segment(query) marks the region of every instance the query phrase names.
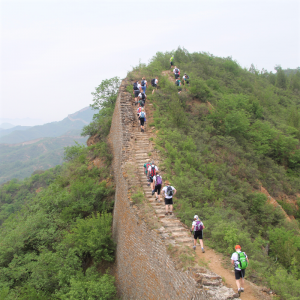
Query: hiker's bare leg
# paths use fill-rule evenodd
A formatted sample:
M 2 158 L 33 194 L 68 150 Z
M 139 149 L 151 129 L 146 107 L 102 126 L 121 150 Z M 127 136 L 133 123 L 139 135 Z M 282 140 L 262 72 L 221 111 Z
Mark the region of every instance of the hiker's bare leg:
M 241 278 L 241 288 L 244 288 L 244 278 Z
M 173 205 L 170 205 L 170 212 L 174 211 L 173 210 Z
M 155 192 L 155 198 L 158 198 L 157 192 Z
M 196 248 L 197 239 L 194 239 L 194 245 Z
M 200 241 L 201 248 L 203 248 L 203 240 L 201 239 L 199 239 Z
M 166 207 L 166 213 L 168 213 L 168 205 L 164 206 Z
M 240 288 L 240 281 L 238 280 L 236 280 L 236 284 L 239 291 Z

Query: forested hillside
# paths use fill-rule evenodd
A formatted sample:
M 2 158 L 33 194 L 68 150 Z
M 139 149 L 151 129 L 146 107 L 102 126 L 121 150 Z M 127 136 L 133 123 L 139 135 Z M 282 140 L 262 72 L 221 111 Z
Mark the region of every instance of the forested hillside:
M 283 299 L 300 299 L 300 242 L 299 227 L 300 215 L 299 211 L 300 173 L 300 72 L 291 72 L 288 76 L 279 66 L 276 73 L 261 72 L 252 67 L 248 70 L 242 68 L 231 58 L 221 58 L 205 53 L 189 53 L 182 48 L 172 53 L 157 53 L 148 65 L 141 64 L 127 75 L 132 80 L 140 80 L 144 75 L 149 82 L 154 76 L 158 76 L 158 90 L 151 94 L 152 87 L 148 88 L 146 105 L 151 101 L 154 115 L 148 126 L 155 126 L 157 131 L 156 146 L 163 160 L 164 179 L 169 179 L 177 191 L 175 203 L 176 214 L 190 227 L 194 214 L 198 214 L 206 225 L 205 237 L 215 249 L 228 255 L 233 252 L 235 244 L 240 244 L 250 257 L 250 265 L 247 269 L 247 278 L 255 283 L 269 285 Z M 190 85 L 181 86 L 183 92 L 179 94 L 171 72 L 169 60 L 174 53 L 174 64 L 181 69 L 181 76 L 186 72 L 190 78 Z M 265 190 L 279 202 L 289 216 L 287 219 L 280 206 L 276 207 L 269 202 Z
M 112 212 L 114 195 L 114 185 L 111 173 L 111 165 L 112 157 L 106 141 L 109 125 L 103 129 L 97 125 L 110 124 L 116 98 L 117 89 L 105 97 L 101 91 L 106 91 L 105 85 L 101 84 L 93 96 L 101 103 L 102 109 L 94 131 L 97 135 L 96 142 L 88 147 L 79 144 L 67 148 L 64 155 L 65 163 L 45 172 L 41 171 L 22 181 L 14 179 L 1 186 L 0 193 L 0 300 L 19 299 L 84 299 L 88 300 L 97 299 L 115 300 L 116 294 L 114 279 L 109 270 L 113 266 L 115 245 L 111 237 Z M 115 79 L 116 85 L 120 82 Z

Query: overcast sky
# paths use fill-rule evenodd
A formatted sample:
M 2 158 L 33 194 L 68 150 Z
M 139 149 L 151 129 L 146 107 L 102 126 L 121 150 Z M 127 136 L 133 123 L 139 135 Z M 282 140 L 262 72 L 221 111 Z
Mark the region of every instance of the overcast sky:
M 190 52 L 208 52 L 216 56 L 226 57 L 230 56 L 242 66 L 249 68 L 252 62 L 258 69 L 264 68 L 271 72 L 278 63 L 284 68 L 295 68 L 300 66 L 300 1 L 285 1 L 268 0 L 250 1 L 246 0 L 230 1 L 204 0 L 171 1 L 167 0 L 133 1 L 49 0 L 1 0 L 1 95 L 0 118 L 15 119 L 29 118 L 38 119 L 40 123 L 61 120 L 69 114 L 79 110 L 92 102 L 91 93 L 101 80 L 115 76 L 125 77 L 128 71 L 140 61 L 146 64 L 157 51 L 170 51 L 182 45 Z

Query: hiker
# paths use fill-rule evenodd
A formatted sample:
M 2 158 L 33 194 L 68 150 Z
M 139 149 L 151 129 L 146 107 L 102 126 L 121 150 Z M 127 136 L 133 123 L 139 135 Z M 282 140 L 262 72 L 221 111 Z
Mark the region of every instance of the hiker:
M 189 84 L 189 76 L 185 73 L 183 77 L 182 76 L 183 81 L 183 85 L 185 85 L 185 82 L 188 86 Z
M 205 252 L 203 244 L 203 229 L 205 228 L 202 221 L 199 219 L 198 215 L 195 215 L 194 218 L 194 222 L 193 220 L 192 225 L 191 232 L 195 231 L 194 232 L 194 244 L 193 249 L 196 250 L 197 237 L 198 238 L 199 238 L 202 251 L 202 253 L 206 253 Z
M 145 164 L 144 165 L 144 174 L 145 174 L 147 178 L 147 183 L 148 181 L 147 185 L 150 186 L 150 178 L 149 180 L 147 173 L 148 175 L 148 168 L 151 166 L 150 159 L 147 159 Z
M 155 193 L 155 199 L 159 201 L 157 202 L 161 202 L 161 201 L 160 197 L 161 198 L 160 194 L 162 185 L 162 178 L 159 174 L 159 172 L 157 169 L 156 174 L 153 178 L 154 183 L 155 187 L 154 191 Z
M 236 245 L 235 248 L 236 252 L 233 253 L 231 257 L 231 262 L 234 267 L 236 283 L 238 289 L 238 293 L 244 292 L 244 284 L 245 270 L 248 265 L 249 261 L 249 260 L 245 252 L 241 252 L 241 247 L 240 245 Z
M 177 69 L 176 65 L 173 71 L 174 75 L 175 75 L 175 79 L 179 79 L 178 78 L 180 74 L 180 71 L 178 67 Z
M 146 91 L 147 86 L 148 88 L 148 84 L 144 76 L 143 78 L 142 76 L 141 87 L 143 91 L 144 94 Z
M 173 197 L 176 193 L 177 192 L 175 188 L 174 187 L 170 185 L 170 182 L 166 180 L 165 182 L 165 186 L 162 190 L 162 193 L 165 199 L 165 205 L 166 211 L 165 215 L 168 215 L 168 212 L 171 216 L 172 215 L 173 207 Z M 168 208 L 170 208 L 170 211 L 168 211 Z
M 155 78 L 151 80 L 151 84 L 154 88 L 152 92 L 153 95 L 154 92 L 156 88 L 157 90 L 158 82 L 158 77 L 155 77 Z
M 153 178 L 156 174 L 156 171 L 158 171 L 158 167 L 155 164 L 153 160 L 151 164 L 151 165 L 148 169 L 148 175 L 150 180 L 152 192 L 152 195 L 154 195 L 155 190 L 154 181 L 153 183 Z
M 140 124 L 140 120 L 139 116 L 142 110 L 142 107 L 140 103 L 138 103 L 138 107 L 139 106 L 137 110 L 137 114 L 139 122 Z
M 141 112 L 139 114 L 140 123 L 141 127 L 141 132 L 144 132 L 144 125 L 146 117 L 146 113 L 144 107 L 142 107 Z
M 181 81 L 179 76 L 178 78 L 175 82 L 175 84 L 178 88 L 178 94 L 180 94 L 182 90 L 181 85 Z
M 170 59 L 170 68 L 174 67 L 173 66 L 173 60 L 174 58 L 172 54 L 172 57 Z
M 135 81 L 133 84 L 133 93 L 135 97 L 135 105 L 139 104 L 138 103 L 138 96 L 140 92 L 140 87 L 141 87 L 138 81 Z
M 146 97 L 147 97 L 145 93 L 144 92 L 140 92 L 138 95 L 138 103 L 140 103 L 143 108 L 145 105 Z

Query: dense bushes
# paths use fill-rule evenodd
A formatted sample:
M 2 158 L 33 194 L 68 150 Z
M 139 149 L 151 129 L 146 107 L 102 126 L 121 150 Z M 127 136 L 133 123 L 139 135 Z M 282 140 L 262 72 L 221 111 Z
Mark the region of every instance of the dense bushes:
M 299 94 L 293 87 L 296 74 L 291 77 L 279 71 L 275 74 L 253 70 L 249 73 L 230 58 L 220 58 L 204 53 L 189 53 L 184 49 L 179 49 L 174 52 L 175 64 L 190 76 L 190 86 L 184 86 L 182 92 L 179 96 L 167 77 L 159 74 L 159 90 L 148 97 L 155 109 L 153 123 L 158 131 L 156 146 L 163 158 L 161 168 L 164 173 L 164 179 L 169 179 L 177 190 L 175 208 L 180 219 L 189 226 L 195 212 L 203 219 L 206 225 L 205 236 L 211 246 L 227 254 L 231 253 L 235 244 L 240 243 L 251 259 L 248 275 L 258 279 L 257 283 L 268 284 L 286 299 L 296 299 L 297 293 L 286 288 L 299 286 L 299 278 L 300 264 L 299 225 L 297 221 L 287 222 L 279 207 L 273 207 L 259 190 L 261 186 L 265 187 L 273 197 L 284 194 L 295 198 L 300 189 L 299 128 L 298 115 L 294 111 L 300 104 Z M 147 66 L 140 66 L 132 71 L 129 77 L 153 76 L 153 69 L 157 70 L 156 76 L 169 67 L 167 63 L 171 53 L 158 53 Z M 287 272 L 286 284 L 276 285 L 282 272 Z M 295 218 L 300 216 L 293 211 Z

